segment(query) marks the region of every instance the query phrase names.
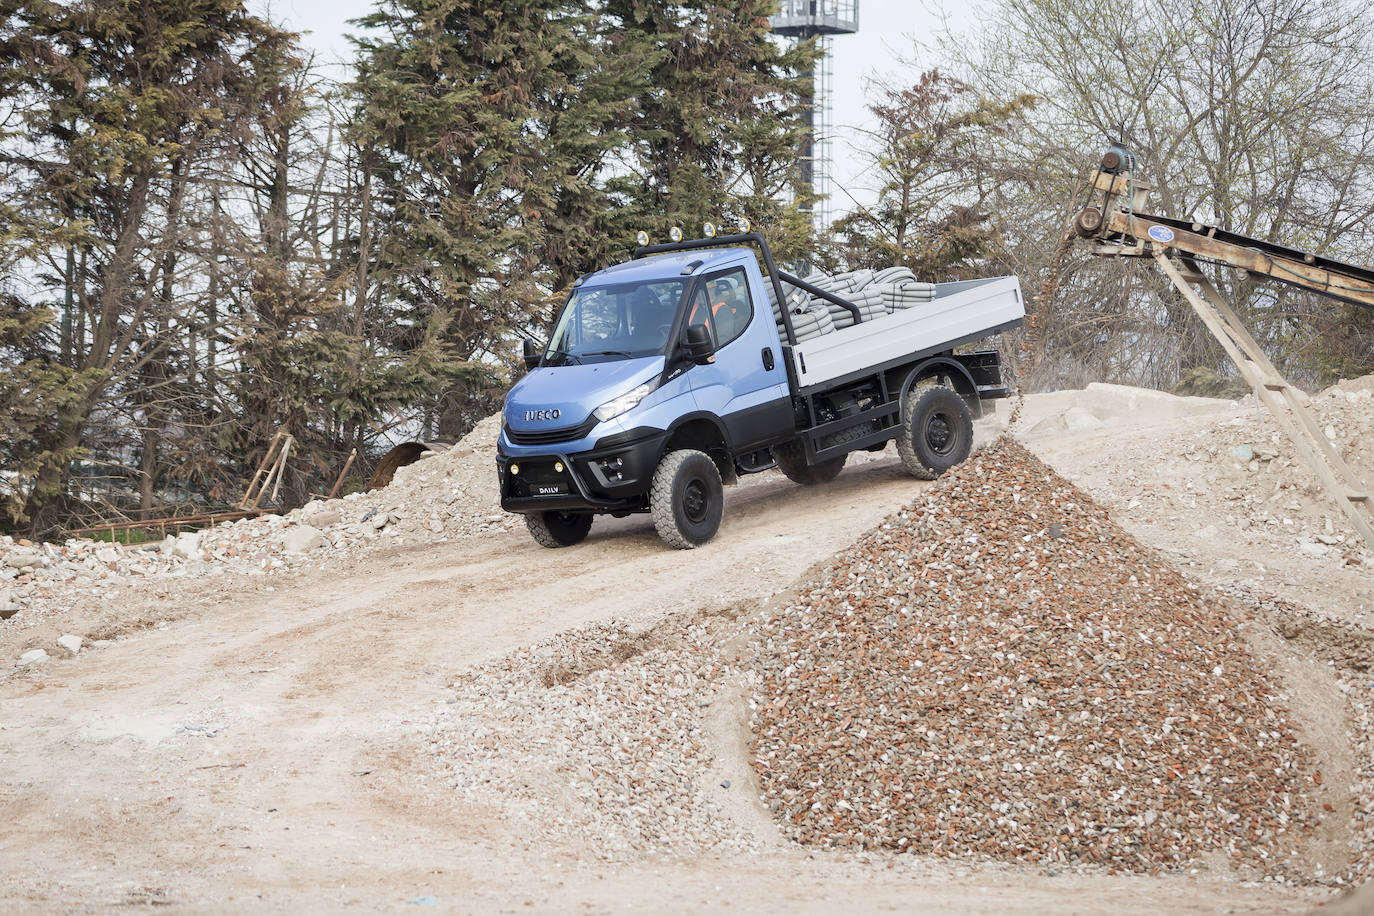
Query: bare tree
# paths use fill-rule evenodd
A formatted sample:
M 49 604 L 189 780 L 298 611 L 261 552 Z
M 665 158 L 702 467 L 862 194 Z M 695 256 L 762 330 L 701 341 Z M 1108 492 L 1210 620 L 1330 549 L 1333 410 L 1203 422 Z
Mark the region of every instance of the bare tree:
M 1078 199 L 1077 183 L 1109 142 L 1123 142 L 1140 156 L 1139 176 L 1153 186 L 1150 210 L 1353 260 L 1367 260 L 1374 218 L 1374 120 L 1367 103 L 1373 83 L 1370 20 L 1350 2 L 1320 3 L 1313 0 L 1196 0 L 1178 5 L 1154 0 L 1113 8 L 1110 16 L 1086 0 L 1006 0 L 988 6 L 982 41 L 947 47 L 970 83 L 993 98 L 1028 89 L 1043 100 L 1016 131 L 1003 137 L 1007 155 L 1020 156 L 1036 175 L 999 213 L 1023 275 L 1040 281 L 1055 273 L 1058 293 L 1052 311 L 1040 316 L 1046 360 L 1037 366 L 1040 384 L 1063 384 L 1093 377 L 1162 386 L 1172 385 L 1186 367 L 1224 364 L 1223 356 L 1186 308 L 1152 275 L 1129 263 L 1101 261 L 1060 247 L 1065 220 Z M 1371 328 L 1368 318 L 1302 293 L 1225 274 L 1220 283 L 1284 370 L 1315 384 L 1343 371 L 1369 371 Z

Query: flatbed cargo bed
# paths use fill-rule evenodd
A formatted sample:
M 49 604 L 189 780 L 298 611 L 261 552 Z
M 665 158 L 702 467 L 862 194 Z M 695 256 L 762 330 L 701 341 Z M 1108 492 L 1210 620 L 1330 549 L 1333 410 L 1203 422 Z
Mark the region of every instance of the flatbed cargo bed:
M 805 394 L 855 376 L 870 373 L 888 363 L 899 363 L 987 337 L 1020 324 L 1025 312 L 1018 278 L 1011 276 L 935 284 L 935 297 L 928 303 L 891 313 L 799 343 L 792 348 L 798 393 Z

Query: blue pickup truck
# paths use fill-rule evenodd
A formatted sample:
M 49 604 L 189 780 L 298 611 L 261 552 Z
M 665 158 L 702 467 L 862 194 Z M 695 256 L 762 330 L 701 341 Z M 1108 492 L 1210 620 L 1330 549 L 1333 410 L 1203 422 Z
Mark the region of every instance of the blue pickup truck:
M 880 450 L 894 438 L 904 465 L 917 478 L 932 479 L 966 458 L 983 401 L 1008 395 L 997 351 L 955 352 L 956 348 L 1019 325 L 1025 315 L 1016 277 L 933 284 L 919 305 L 887 311 L 823 287 L 779 270 L 762 235 L 744 234 L 639 247 L 631 260 L 582 277 L 561 309 L 546 348 L 525 340 L 526 374 L 505 399 L 497 459 L 502 509 L 524 515 L 534 540 L 547 547 L 571 546 L 585 539 L 597 514 L 650 513 L 662 540 L 676 548 L 693 548 L 714 538 L 723 519 L 723 487 L 744 475 L 776 467 L 797 484 L 816 485 L 834 479 L 853 450 Z M 833 310 L 843 323 L 818 315 L 817 305 Z

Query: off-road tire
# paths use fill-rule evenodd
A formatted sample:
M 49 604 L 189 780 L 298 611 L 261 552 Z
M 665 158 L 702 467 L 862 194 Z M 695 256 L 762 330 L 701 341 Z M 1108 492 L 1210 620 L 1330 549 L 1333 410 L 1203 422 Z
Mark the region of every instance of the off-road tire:
M 679 549 L 692 549 L 711 540 L 717 532 L 723 515 L 723 488 L 718 468 L 708 455 L 698 450 L 683 449 L 671 452 L 663 458 L 653 476 L 650 494 L 650 506 L 655 527 L 659 535 L 669 546 Z
M 807 465 L 801 442 L 794 441 L 773 448 L 773 455 L 779 469 L 790 480 L 800 485 L 809 486 L 827 483 L 835 479 L 844 467 L 848 458 L 846 454 L 817 465 Z M 861 424 L 826 437 L 822 444 L 827 447 L 856 440 L 872 431 L 872 424 Z
M 547 548 L 556 548 L 572 546 L 584 540 L 588 534 L 594 518 L 591 513 L 568 513 L 551 511 L 525 513 L 525 521 L 534 541 Z
M 897 440 L 897 451 L 907 471 L 917 479 L 930 480 L 938 478 L 943 472 L 965 460 L 970 453 L 973 436 L 973 422 L 968 406 L 957 392 L 942 384 L 911 390 L 904 413 L 902 431 Z

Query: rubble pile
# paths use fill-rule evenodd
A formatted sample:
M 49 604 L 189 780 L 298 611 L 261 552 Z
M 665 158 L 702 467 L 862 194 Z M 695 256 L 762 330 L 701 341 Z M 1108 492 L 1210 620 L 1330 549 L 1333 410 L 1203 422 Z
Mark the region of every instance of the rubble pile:
M 1228 609 L 1206 601 L 1173 569 L 1115 525 L 1104 510 L 1011 439 L 1003 436 L 865 537 L 801 593 L 801 600 L 761 626 L 754 762 L 768 803 L 788 836 L 805 843 L 1055 863 L 1091 863 L 1141 872 L 1180 867 L 1217 851 L 1271 873 L 1281 873 L 1317 817 L 1311 787 L 1320 779 L 1295 736 L 1276 689 L 1253 661 Z
M 501 818 L 520 821 L 529 838 L 576 846 L 610 862 L 646 854 L 691 855 L 708 848 L 757 849 L 758 841 L 721 813 L 708 794 L 715 784 L 706 778 L 712 755 L 703 722 L 727 664 L 719 655 L 721 641 L 739 630 L 735 622 L 718 616 L 675 617 L 639 633 L 620 622 L 575 629 L 460 674 L 453 683 L 454 697 L 425 723 L 426 745 L 454 799 L 499 808 Z
M 1229 586 L 1218 589 L 1261 615 L 1276 632 L 1328 667 L 1344 700 L 1346 736 L 1354 763 L 1353 780 L 1348 787 L 1352 806 L 1348 846 L 1350 861 L 1344 874 L 1336 876 L 1355 885 L 1369 882 L 1374 876 L 1374 627 L 1365 626 L 1246 587 Z M 1345 789 L 1337 783 L 1337 792 Z
M 1247 401 L 1238 416 L 1207 424 L 1194 431 L 1145 441 L 1136 449 L 1106 451 L 1089 484 L 1100 497 L 1141 510 L 1142 517 L 1205 516 L 1210 520 L 1195 532 L 1200 539 L 1210 540 L 1223 529 L 1237 530 L 1248 540 L 1260 539 L 1335 564 L 1374 566 L 1374 556 L 1266 410 Z M 1374 426 L 1374 375 L 1340 383 L 1310 397 L 1309 406 L 1325 436 L 1358 477 L 1374 486 L 1374 443 L 1366 433 Z
M 389 487 L 333 500 L 316 500 L 285 515 L 268 515 L 229 522 L 198 531 L 183 532 L 152 543 L 128 545 L 82 539 L 40 545 L 0 535 L 0 618 L 10 618 L 28 608 L 71 597 L 72 591 L 103 590 L 117 584 L 162 576 L 179 578 L 236 573 L 269 574 L 344 557 L 358 548 L 460 539 L 520 525 L 520 519 L 500 513 L 494 461 L 495 442 L 500 428 L 500 414 L 484 419 L 456 446 L 398 470 Z

